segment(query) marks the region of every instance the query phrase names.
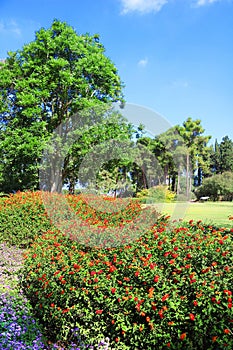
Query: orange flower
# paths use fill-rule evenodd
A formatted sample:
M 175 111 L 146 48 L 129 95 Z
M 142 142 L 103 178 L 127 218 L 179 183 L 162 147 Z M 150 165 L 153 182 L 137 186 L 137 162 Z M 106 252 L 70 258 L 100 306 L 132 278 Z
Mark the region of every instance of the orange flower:
M 159 276 L 157 274 L 154 278 L 154 281 L 156 284 L 159 280 Z
M 67 312 L 69 312 L 69 308 L 67 308 L 62 311 L 63 314 Z
M 216 342 L 216 341 L 218 337 L 217 336 L 213 336 L 212 338 L 212 342 Z
M 180 339 L 183 340 L 186 338 L 186 333 L 182 333 L 180 336 Z
M 162 298 L 161 301 L 162 299 L 162 303 L 163 302 L 169 298 L 169 294 L 165 294 Z
M 228 329 L 224 329 L 224 333 L 227 334 L 231 333 L 230 332 L 230 330 Z
M 103 310 L 96 310 L 95 313 L 98 314 L 102 314 Z
M 189 314 L 190 320 L 194 321 L 195 319 L 195 315 L 191 313 Z

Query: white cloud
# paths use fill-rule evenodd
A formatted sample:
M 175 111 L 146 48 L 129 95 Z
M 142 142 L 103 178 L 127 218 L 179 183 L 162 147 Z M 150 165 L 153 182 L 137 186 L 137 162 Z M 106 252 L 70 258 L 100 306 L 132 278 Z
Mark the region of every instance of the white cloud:
M 161 8 L 169 1 L 167 0 L 121 0 L 122 5 L 123 7 L 122 14 L 126 14 L 130 12 L 138 12 L 142 14 L 153 12 L 157 12 L 161 10 Z
M 148 59 L 146 58 L 142 59 L 138 61 L 138 66 L 141 67 L 145 67 L 148 63 Z
M 185 89 L 189 87 L 189 83 L 185 80 L 176 80 L 172 82 L 171 85 L 172 88 L 181 88 Z
M 17 35 L 18 36 L 22 35 L 21 34 L 21 30 L 16 21 L 12 20 L 8 21 L 5 21 L 1 20 L 0 23 L 0 33 L 6 34 L 8 33 L 12 33 Z
M 215 2 L 220 1 L 222 0 L 197 0 L 196 5 L 199 6 L 203 6 L 214 3 Z

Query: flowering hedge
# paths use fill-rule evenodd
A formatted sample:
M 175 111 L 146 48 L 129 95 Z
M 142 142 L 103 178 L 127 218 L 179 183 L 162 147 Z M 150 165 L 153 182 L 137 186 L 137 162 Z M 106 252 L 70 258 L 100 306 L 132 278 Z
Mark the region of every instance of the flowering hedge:
M 61 224 L 65 215 L 65 222 L 71 222 L 67 217 L 69 213 L 73 214 L 82 221 L 83 227 L 89 229 L 89 225 L 94 225 L 99 231 L 108 227 L 118 227 L 138 216 L 141 210 L 139 203 L 135 201 L 124 199 L 115 201 L 114 199 L 107 197 L 98 197 L 90 195 L 85 195 L 74 196 L 68 195 L 64 196 L 37 191 L 33 192 L 19 192 L 11 195 L 0 202 L 0 242 L 4 242 L 10 245 L 15 245 L 21 248 L 28 247 L 35 237 L 50 229 L 54 229 L 55 225 Z M 72 227 L 68 226 L 67 230 L 72 232 Z M 65 233 L 66 229 L 63 224 L 62 228 Z M 62 205 L 66 206 L 64 211 Z M 74 230 L 76 233 L 76 226 Z
M 10 245 L 16 245 L 21 248 L 28 247 L 31 241 L 33 241 L 34 237 L 42 232 L 45 232 L 52 227 L 50 220 L 47 215 L 44 208 L 40 191 L 36 192 L 17 192 L 16 194 L 12 194 L 0 202 L 0 242 L 4 242 Z
M 22 285 L 38 316 L 54 336 L 68 342 L 73 341 L 70 329 L 77 327 L 84 342 L 97 346 L 98 341 L 106 337 L 110 337 L 110 344 L 112 349 L 187 349 L 233 349 L 233 326 L 232 297 L 233 273 L 232 258 L 233 244 L 232 235 L 233 229 L 219 229 L 190 221 L 190 223 L 181 227 L 172 226 L 166 219 L 160 220 L 130 244 L 113 248 L 90 248 L 82 246 L 76 241 L 70 239 L 58 230 L 49 230 L 36 238 L 25 256 Z

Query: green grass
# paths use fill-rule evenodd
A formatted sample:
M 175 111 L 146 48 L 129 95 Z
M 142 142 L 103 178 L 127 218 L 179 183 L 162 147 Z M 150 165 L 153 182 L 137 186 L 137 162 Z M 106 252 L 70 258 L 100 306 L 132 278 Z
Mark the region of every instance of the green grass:
M 152 205 L 159 210 L 158 211 L 164 214 L 170 215 L 172 220 L 177 220 L 181 219 L 184 221 L 188 221 L 192 219 L 195 221 L 201 220 L 205 223 L 218 226 L 219 227 L 233 227 L 233 221 L 229 220 L 229 216 L 233 216 L 233 202 L 206 202 L 202 203 L 198 202 L 190 202 L 186 203 L 157 203 Z

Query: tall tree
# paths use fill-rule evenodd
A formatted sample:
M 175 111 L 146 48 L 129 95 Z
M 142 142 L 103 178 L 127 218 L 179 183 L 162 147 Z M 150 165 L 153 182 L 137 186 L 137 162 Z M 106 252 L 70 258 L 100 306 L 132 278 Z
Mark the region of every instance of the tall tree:
M 197 172 L 197 182 L 199 186 L 201 183 L 203 174 L 208 174 L 209 170 L 210 158 L 210 149 L 207 145 L 208 141 L 210 140 L 211 136 L 206 136 L 202 135 L 205 131 L 201 125 L 201 120 L 192 120 L 192 118 L 188 118 L 183 124 L 182 126 L 177 126 L 177 130 L 183 139 L 185 145 L 187 150 L 186 155 L 186 192 L 187 198 L 191 192 L 192 181 L 195 171 Z
M 222 173 L 228 171 L 232 171 L 233 173 L 233 142 L 228 136 L 224 136 L 222 140 L 219 147 L 220 157 L 221 162 L 220 163 L 220 172 Z
M 48 139 L 53 130 L 67 118 L 85 109 L 90 109 L 95 106 L 118 101 L 123 101 L 122 84 L 116 68 L 109 58 L 105 56 L 105 50 L 99 39 L 99 35 L 78 35 L 73 28 L 55 19 L 48 30 L 43 28 L 36 32 L 34 42 L 24 45 L 22 49 L 15 52 L 9 52 L 7 58 L 0 66 L 0 157 L 2 161 L 0 165 L 0 188 L 7 182 L 7 171 L 12 167 L 12 176 L 15 177 L 14 185 L 6 187 L 8 191 L 22 189 L 27 185 L 31 188 L 38 187 L 37 165 L 41 154 L 41 144 L 42 140 Z M 15 134 L 23 141 L 20 147 L 15 141 L 15 155 L 7 146 L 7 142 L 12 148 Z M 32 148 L 28 153 L 28 143 L 27 132 L 35 139 L 29 141 Z M 89 112 L 89 121 L 85 120 L 89 125 L 93 124 L 91 115 Z M 43 133 L 38 132 L 39 124 Z M 30 174 L 30 181 L 26 174 Z M 80 121 L 79 125 L 84 124 Z
M 211 162 L 211 171 L 216 174 L 218 174 L 221 170 L 221 157 L 219 144 L 217 140 L 216 138 L 215 143 L 211 150 L 211 158 L 210 156 Z

